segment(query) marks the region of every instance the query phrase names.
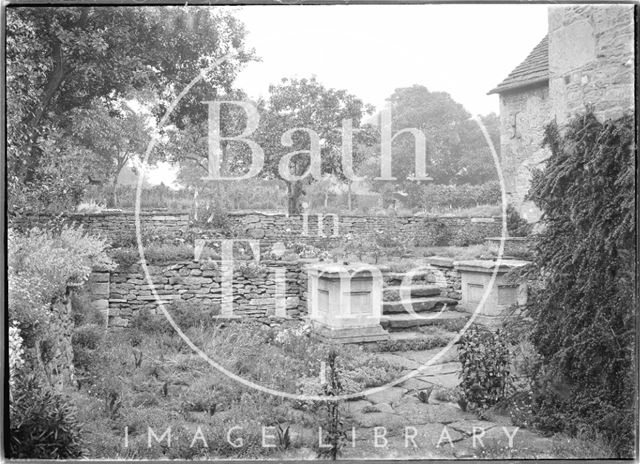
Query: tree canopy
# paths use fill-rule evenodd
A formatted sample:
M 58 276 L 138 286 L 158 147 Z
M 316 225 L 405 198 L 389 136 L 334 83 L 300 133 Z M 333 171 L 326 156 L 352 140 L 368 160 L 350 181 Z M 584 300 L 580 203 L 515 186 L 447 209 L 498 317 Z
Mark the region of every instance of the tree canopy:
M 70 130 L 70 112 L 76 108 L 86 108 L 98 98 L 108 102 L 123 98 L 132 90 L 148 89 L 158 96 L 157 116 L 163 115 L 168 102 L 192 79 L 216 59 L 229 54 L 229 58 L 207 74 L 206 78 L 185 97 L 171 117 L 179 125 L 187 115 L 191 120 L 207 118 L 200 101 L 215 94 L 218 89 L 230 88 L 241 65 L 253 58 L 252 52 L 244 48 L 245 27 L 232 15 L 211 7 L 19 7 L 7 8 L 7 36 L 8 170 L 11 174 L 9 185 L 10 202 L 26 194 L 46 187 L 62 196 L 70 179 L 64 179 L 65 170 L 55 176 L 57 186 L 47 184 L 51 179 L 45 175 L 43 161 L 47 158 L 43 144 L 55 139 L 51 134 Z

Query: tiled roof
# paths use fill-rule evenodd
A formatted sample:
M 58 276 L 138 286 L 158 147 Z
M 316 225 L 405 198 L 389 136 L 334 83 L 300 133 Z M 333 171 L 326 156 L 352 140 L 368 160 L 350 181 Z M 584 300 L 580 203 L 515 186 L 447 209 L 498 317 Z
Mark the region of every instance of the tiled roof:
M 491 90 L 488 94 L 500 93 L 511 90 L 535 84 L 547 82 L 549 74 L 548 57 L 548 36 L 545 36 L 542 40 L 532 51 L 523 62 L 518 65 L 497 87 Z

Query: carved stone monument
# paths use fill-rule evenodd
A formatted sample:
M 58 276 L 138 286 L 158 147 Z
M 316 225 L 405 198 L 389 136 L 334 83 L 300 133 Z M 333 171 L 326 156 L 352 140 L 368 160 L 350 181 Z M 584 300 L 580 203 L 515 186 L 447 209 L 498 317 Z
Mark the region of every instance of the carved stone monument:
M 308 306 L 311 323 L 314 334 L 323 340 L 341 343 L 369 342 L 388 339 L 389 335 L 380 324 L 382 313 L 382 274 L 376 267 L 362 263 L 344 265 L 333 263 L 321 263 L 308 266 Z
M 501 260 L 496 270 L 497 261 L 489 260 L 454 261 L 454 266 L 461 276 L 462 298 L 459 307 L 470 313 L 474 313 L 482 301 L 483 295 L 487 292 L 487 297 L 477 314 L 486 322 L 488 318 L 502 316 L 505 309 L 515 304 L 519 306 L 526 304 L 527 298 L 527 285 L 523 282 L 510 282 L 505 277 L 509 270 L 526 265 L 529 261 L 515 260 Z M 490 282 L 495 271 L 495 281 Z

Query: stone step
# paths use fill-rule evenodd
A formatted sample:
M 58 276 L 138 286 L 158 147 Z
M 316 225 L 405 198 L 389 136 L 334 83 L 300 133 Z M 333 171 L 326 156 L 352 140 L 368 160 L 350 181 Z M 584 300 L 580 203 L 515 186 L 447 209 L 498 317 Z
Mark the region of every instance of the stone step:
M 382 327 L 390 331 L 395 331 L 408 329 L 418 327 L 435 325 L 448 326 L 454 323 L 463 324 L 470 316 L 470 314 L 456 311 L 445 311 L 440 314 L 422 317 L 415 317 L 410 314 L 394 314 L 382 315 L 381 322 Z
M 415 285 L 411 286 L 393 286 L 384 288 L 383 293 L 383 301 L 395 301 L 400 300 L 401 292 L 412 297 L 424 297 L 439 296 L 441 292 L 441 288 L 435 285 Z
M 448 309 L 452 309 L 458 304 L 458 300 L 450 298 L 438 296 L 435 297 L 413 298 L 409 300 L 395 301 L 387 301 L 383 302 L 383 314 L 410 314 L 405 307 L 404 304 L 409 304 L 414 312 L 438 311 L 446 304 Z

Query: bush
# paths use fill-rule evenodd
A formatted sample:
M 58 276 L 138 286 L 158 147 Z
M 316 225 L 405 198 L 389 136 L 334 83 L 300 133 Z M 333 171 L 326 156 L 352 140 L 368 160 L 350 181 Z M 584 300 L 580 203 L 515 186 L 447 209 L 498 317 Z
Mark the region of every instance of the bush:
M 507 207 L 506 215 L 507 229 L 510 237 L 525 237 L 530 234 L 534 226 L 523 219 L 520 215 L 516 209 L 510 204 Z
M 510 379 L 509 366 L 510 362 L 509 351 L 500 331 L 494 332 L 477 325 L 472 325 L 465 333 L 461 339 L 459 350 L 459 356 L 462 367 L 462 380 L 460 385 L 469 409 L 484 409 L 494 405 L 500 401 L 506 398 Z
M 82 291 L 78 292 L 71 292 L 70 299 L 74 324 L 77 327 L 87 324 L 105 325 L 105 316 L 97 309 L 95 309 L 91 302 L 89 294 L 87 291 Z
M 27 374 L 19 377 L 12 394 L 12 401 L 10 405 L 9 458 L 18 459 L 72 459 L 81 457 L 83 453 L 80 428 L 77 421 L 74 408 L 69 401 L 62 396 L 46 386 L 33 374 Z
M 9 316 L 11 320 L 16 322 L 21 331 L 25 348 L 30 349 L 35 347 L 44 339 L 52 324 L 58 324 L 52 318 L 51 304 L 64 297 L 69 286 L 78 286 L 87 280 L 94 266 L 112 270 L 115 266 L 105 253 L 107 246 L 106 241 L 85 234 L 81 227 L 72 227 L 63 225 L 57 233 L 35 229 L 22 233 L 12 230 L 8 231 L 8 250 Z
M 94 324 L 90 324 L 78 327 L 74 331 L 72 338 L 73 356 L 74 367 L 83 371 L 88 371 L 95 359 L 96 353 L 100 346 L 104 338 L 105 328 Z
M 542 282 L 541 288 L 530 295 L 528 311 L 536 323 L 531 339 L 542 357 L 543 369 L 534 389 L 534 414 L 538 426 L 553 431 L 575 432 L 583 428 L 593 427 L 614 446 L 619 456 L 633 456 L 634 404 L 634 352 L 635 348 L 634 259 L 636 248 L 634 121 L 631 115 L 615 121 L 599 122 L 591 112 L 571 120 L 562 134 L 553 122 L 546 128 L 545 143 L 551 150 L 545 169 L 534 176 L 529 196 L 543 212 L 543 229 L 537 241 L 535 252 L 536 271 Z

